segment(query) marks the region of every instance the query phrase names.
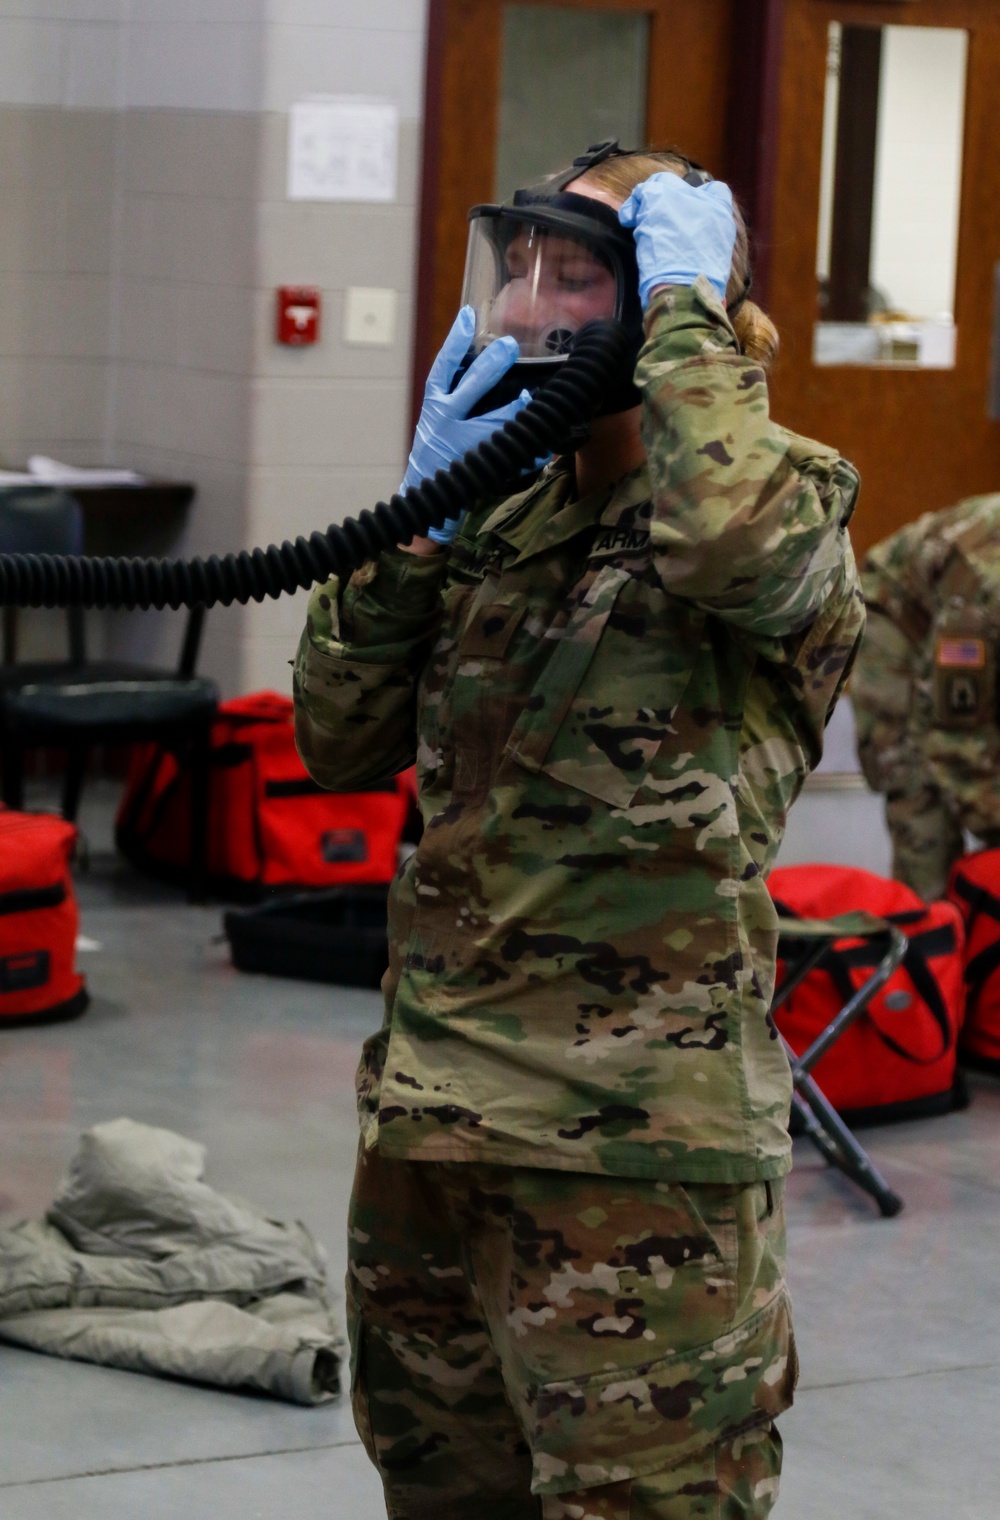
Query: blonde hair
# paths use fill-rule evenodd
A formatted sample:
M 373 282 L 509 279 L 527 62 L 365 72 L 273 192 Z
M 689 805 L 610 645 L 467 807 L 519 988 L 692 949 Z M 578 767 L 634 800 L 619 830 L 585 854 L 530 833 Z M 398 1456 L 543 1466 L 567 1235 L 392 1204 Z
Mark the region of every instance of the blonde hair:
M 779 349 L 779 335 L 773 323 L 763 310 L 744 295 L 751 271 L 748 234 L 741 208 L 734 200 L 734 211 L 737 233 L 726 297 L 731 322 L 743 353 L 766 369 L 770 367 Z M 691 167 L 690 162 L 678 153 L 651 151 L 608 158 L 582 174 L 576 183 L 590 184 L 625 200 L 638 185 L 656 173 L 667 171 L 683 176 Z

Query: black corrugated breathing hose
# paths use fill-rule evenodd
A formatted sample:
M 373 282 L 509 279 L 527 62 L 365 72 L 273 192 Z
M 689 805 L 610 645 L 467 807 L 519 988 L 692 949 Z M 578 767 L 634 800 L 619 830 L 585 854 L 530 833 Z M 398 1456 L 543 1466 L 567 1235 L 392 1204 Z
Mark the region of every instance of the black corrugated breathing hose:
M 590 420 L 613 379 L 630 354 L 630 339 L 619 323 L 597 320 L 580 329 L 572 351 L 556 377 L 539 390 L 518 416 L 435 476 L 337 526 L 264 549 L 186 560 L 17 554 L 0 554 L 0 605 L 43 607 L 78 605 L 89 608 L 178 608 L 259 601 L 349 573 L 383 551 L 441 524 L 484 496 L 501 493 L 540 457 L 563 446 L 575 427 Z

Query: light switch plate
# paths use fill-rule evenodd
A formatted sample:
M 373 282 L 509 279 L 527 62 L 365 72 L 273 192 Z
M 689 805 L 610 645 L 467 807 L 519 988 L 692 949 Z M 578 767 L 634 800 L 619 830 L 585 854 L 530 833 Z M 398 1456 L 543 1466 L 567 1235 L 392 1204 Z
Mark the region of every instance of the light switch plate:
M 346 289 L 344 319 L 344 341 L 348 343 L 387 346 L 393 343 L 395 336 L 398 292 L 392 288 L 350 287 Z

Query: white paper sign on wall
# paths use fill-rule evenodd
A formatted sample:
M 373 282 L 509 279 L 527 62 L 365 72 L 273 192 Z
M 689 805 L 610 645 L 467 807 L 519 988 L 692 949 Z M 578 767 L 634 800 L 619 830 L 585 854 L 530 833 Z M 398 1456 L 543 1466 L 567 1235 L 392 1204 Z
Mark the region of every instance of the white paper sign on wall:
M 292 200 L 383 202 L 394 202 L 397 193 L 398 109 L 393 103 L 358 97 L 316 97 L 292 104 L 290 118 L 287 197 Z

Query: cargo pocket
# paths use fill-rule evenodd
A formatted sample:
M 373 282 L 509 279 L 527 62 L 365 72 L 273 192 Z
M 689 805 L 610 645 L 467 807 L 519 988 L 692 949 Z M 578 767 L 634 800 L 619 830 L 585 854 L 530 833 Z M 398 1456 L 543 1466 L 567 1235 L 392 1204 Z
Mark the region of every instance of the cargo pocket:
M 542 675 L 527 700 L 508 741 L 506 755 L 530 771 L 543 774 L 617 807 L 627 807 L 644 781 L 652 761 L 669 731 L 670 719 L 690 678 L 692 653 L 698 646 L 704 615 L 674 601 L 671 608 L 663 593 L 640 583 L 623 567 L 602 567 L 563 630 Z
M 692 1350 L 648 1364 L 602 1372 L 588 1378 L 548 1383 L 536 1389 L 532 1400 L 533 1426 L 529 1437 L 533 1458 L 532 1491 L 537 1494 L 560 1494 L 617 1483 L 670 1469 L 717 1443 L 765 1425 L 790 1406 L 798 1370 L 787 1293 L 782 1289 L 767 1305 L 725 1335 Z

